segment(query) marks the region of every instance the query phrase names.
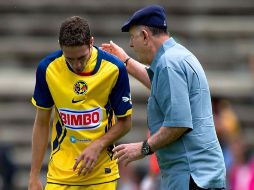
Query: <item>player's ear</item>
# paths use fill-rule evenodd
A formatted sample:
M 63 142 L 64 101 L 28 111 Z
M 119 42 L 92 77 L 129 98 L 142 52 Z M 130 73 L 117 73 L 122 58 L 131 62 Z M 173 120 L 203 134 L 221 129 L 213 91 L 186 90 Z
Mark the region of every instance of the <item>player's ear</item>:
M 93 46 L 94 42 L 94 37 L 91 37 L 90 42 L 90 48 Z
M 62 49 L 62 47 L 58 39 L 58 43 L 61 49 Z

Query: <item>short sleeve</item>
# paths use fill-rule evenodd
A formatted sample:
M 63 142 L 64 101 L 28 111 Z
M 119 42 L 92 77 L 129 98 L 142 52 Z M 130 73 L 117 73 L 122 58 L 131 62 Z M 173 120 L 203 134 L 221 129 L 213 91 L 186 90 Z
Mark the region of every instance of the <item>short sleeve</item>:
M 119 73 L 118 76 L 115 86 L 114 86 L 110 95 L 110 102 L 116 116 L 119 117 L 123 117 L 131 114 L 132 112 L 132 106 L 130 90 L 129 80 L 126 68 L 125 67 L 123 64 L 118 64 Z
M 32 103 L 37 107 L 39 107 L 43 109 L 50 109 L 54 104 L 52 97 L 47 84 L 46 79 L 46 72 L 48 64 L 44 61 L 41 61 L 38 66 L 36 73 L 36 81 L 35 85 L 34 94 L 32 99 Z
M 157 86 L 157 98 L 156 98 L 160 108 L 163 112 L 164 118 L 163 126 L 182 127 L 193 128 L 192 123 L 191 109 L 190 104 L 188 88 L 186 77 L 183 71 L 174 70 L 173 68 L 169 67 L 165 67 L 160 71 L 158 78 L 159 83 Z

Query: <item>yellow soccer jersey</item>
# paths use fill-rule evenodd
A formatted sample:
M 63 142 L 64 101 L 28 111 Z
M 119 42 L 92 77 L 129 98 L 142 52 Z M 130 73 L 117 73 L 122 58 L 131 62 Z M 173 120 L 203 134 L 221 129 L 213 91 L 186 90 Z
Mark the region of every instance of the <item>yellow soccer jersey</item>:
M 46 57 L 39 63 L 36 74 L 36 83 L 32 103 L 37 107 L 44 109 L 50 109 L 55 106 L 55 112 L 52 127 L 51 146 L 52 150 L 48 168 L 47 179 L 49 183 L 54 183 L 72 185 L 84 185 L 95 184 L 112 181 L 119 178 L 118 167 L 115 160 L 112 159 L 112 151 L 113 145 L 104 150 L 98 159 L 93 171 L 86 175 L 77 176 L 77 172 L 72 171 L 75 162 L 75 158 L 93 141 L 106 133 L 114 122 L 113 115 L 120 117 L 126 116 L 132 114 L 132 108 L 128 75 L 125 66 L 119 59 L 104 51 L 94 47 L 92 53 L 91 57 L 88 62 L 90 69 L 90 74 L 81 75 L 74 73 L 66 62 L 61 50 L 58 51 Z

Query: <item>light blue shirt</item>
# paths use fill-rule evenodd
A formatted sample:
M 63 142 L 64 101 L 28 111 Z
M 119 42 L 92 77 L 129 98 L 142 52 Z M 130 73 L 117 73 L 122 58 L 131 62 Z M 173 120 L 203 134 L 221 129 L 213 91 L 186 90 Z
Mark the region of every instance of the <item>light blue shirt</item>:
M 214 125 L 212 111 L 210 92 L 206 77 L 202 67 L 194 55 L 181 45 L 175 42 L 173 38 L 164 42 L 157 53 L 148 72 L 150 78 L 152 82 L 150 95 L 147 108 L 149 131 L 153 134 L 157 132 L 161 126 L 168 127 L 182 127 L 189 128 L 189 132 L 185 134 L 176 141 L 166 147 L 159 149 L 156 153 L 162 176 L 162 189 L 177 190 L 185 190 L 189 189 L 189 179 L 191 175 L 197 185 L 203 188 L 221 188 L 226 186 L 226 171 L 222 152 L 217 137 Z

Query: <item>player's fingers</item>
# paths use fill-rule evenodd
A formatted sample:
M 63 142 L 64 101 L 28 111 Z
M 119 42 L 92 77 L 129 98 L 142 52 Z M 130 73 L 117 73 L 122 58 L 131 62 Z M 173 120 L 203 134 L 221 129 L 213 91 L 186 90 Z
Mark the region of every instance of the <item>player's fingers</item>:
M 93 162 L 92 163 L 88 172 L 91 172 L 94 168 L 96 162 L 95 161 Z
M 84 171 L 84 175 L 92 171 L 94 167 L 95 163 L 95 161 L 91 161 L 87 163 L 85 168 Z
M 96 163 L 95 160 L 92 164 L 91 168 L 93 169 Z
M 92 170 L 93 166 L 93 160 L 87 160 L 85 165 L 83 175 L 84 175 Z
M 74 160 L 76 160 L 74 166 L 73 167 L 73 171 L 75 171 L 82 158 L 81 156 L 78 157 Z
M 78 171 L 78 175 L 81 175 L 82 171 L 86 166 L 86 164 L 84 160 L 83 160 L 81 165 L 80 166 L 79 170 Z

